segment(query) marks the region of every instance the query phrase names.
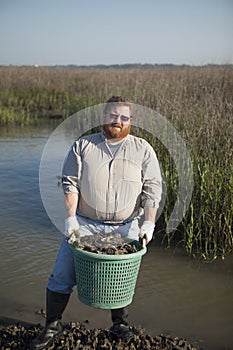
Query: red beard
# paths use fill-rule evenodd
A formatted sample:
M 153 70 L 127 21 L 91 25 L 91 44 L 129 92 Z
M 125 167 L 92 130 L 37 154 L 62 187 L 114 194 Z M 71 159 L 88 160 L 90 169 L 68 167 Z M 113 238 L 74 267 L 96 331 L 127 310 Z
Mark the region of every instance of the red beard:
M 129 134 L 130 130 L 130 124 L 112 123 L 110 124 L 104 124 L 103 128 L 105 136 L 108 139 L 122 139 L 126 137 Z

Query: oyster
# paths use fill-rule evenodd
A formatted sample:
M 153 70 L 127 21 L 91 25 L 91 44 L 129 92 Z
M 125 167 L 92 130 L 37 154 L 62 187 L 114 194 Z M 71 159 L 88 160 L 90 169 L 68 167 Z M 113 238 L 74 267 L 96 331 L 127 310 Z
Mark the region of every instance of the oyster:
M 101 234 L 97 233 L 89 236 L 80 237 L 79 241 L 74 242 L 74 245 L 78 248 L 87 251 L 99 254 L 117 255 L 134 253 L 137 252 L 136 246 L 132 244 L 126 243 L 122 237 L 119 233 L 113 234 Z

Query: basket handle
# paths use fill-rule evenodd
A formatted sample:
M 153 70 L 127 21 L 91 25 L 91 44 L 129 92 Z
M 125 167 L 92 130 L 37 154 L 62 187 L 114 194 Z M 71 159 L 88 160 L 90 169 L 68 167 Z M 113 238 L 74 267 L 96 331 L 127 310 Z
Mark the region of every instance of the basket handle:
M 139 238 L 139 241 L 143 248 L 145 248 L 147 244 L 147 239 L 145 234 L 144 236 Z

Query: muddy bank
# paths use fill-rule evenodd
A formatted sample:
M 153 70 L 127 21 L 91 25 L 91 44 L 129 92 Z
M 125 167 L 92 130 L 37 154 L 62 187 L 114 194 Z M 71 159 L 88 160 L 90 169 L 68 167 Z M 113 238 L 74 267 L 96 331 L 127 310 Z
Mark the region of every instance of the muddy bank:
M 88 329 L 87 323 L 70 322 L 69 324 L 64 325 L 64 329 L 62 334 L 59 339 L 55 341 L 49 349 L 66 350 L 64 349 L 97 350 L 144 350 L 148 349 L 155 350 L 200 350 L 193 346 L 186 340 L 181 338 L 162 335 L 154 336 L 148 335 L 145 330 L 139 327 L 130 327 L 134 334 L 133 338 L 127 342 L 116 338 L 111 334 L 109 333 L 109 329 Z M 40 324 L 34 325 L 20 323 L 8 324 L 2 322 L 0 326 L 0 350 L 23 350 L 30 349 L 30 342 L 38 335 L 39 335 L 43 328 Z

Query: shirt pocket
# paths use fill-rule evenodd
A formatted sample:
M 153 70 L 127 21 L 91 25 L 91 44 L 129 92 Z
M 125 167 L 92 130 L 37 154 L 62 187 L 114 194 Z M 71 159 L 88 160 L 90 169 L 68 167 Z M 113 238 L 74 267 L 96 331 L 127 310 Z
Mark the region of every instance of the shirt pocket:
M 141 183 L 142 179 L 142 170 L 140 165 L 134 160 L 124 159 L 122 166 L 122 179 L 123 181 L 127 181 Z

